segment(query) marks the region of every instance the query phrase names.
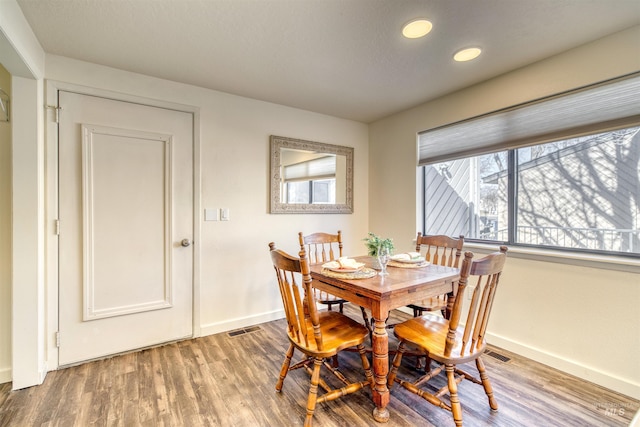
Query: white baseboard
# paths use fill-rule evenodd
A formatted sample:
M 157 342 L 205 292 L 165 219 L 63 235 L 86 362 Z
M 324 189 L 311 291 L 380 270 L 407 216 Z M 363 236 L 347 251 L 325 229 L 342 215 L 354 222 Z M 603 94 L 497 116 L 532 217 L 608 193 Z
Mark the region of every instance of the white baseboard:
M 49 370 L 48 371 L 48 366 L 46 361 L 45 361 L 42 366 L 39 373 L 40 374 L 39 383 L 40 384 L 44 383 L 44 381 Z
M 620 393 L 635 399 L 640 399 L 640 384 L 635 383 L 627 379 L 618 377 L 594 368 L 530 346 L 516 342 L 507 338 L 492 334 L 487 334 L 487 341 L 488 343 L 541 363 L 561 371 Z
M 212 323 L 201 326 L 201 336 L 216 334 L 250 326 L 284 318 L 285 314 L 283 310 L 277 310 L 270 312 L 262 313 L 257 315 L 227 320 L 220 322 Z
M 0 371 L 0 384 L 6 383 L 12 381 L 12 371 L 11 367 L 6 367 L 8 368 L 1 368 Z

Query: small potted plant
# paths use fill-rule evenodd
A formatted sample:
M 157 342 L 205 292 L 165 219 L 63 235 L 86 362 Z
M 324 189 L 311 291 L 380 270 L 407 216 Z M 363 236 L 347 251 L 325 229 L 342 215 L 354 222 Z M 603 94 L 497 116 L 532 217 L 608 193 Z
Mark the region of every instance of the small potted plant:
M 388 249 L 391 254 L 394 248 L 393 244 L 393 240 L 389 239 L 385 239 L 371 232 L 369 232 L 366 239 L 363 239 L 364 243 L 367 248 L 367 252 L 369 256 L 378 256 L 378 249 L 382 247 Z
M 373 233 L 369 232 L 367 238 L 363 239 L 367 248 L 369 256 L 373 256 L 377 257 L 379 249 L 383 247 L 388 249 L 389 253 L 392 253 L 394 249 L 394 245 L 392 239 L 388 238 L 384 239 Z
M 367 238 L 363 239 L 367 248 L 369 256 L 376 257 L 377 265 L 373 267 L 381 269 L 381 275 L 386 275 L 386 265 L 390 256 L 393 252 L 394 247 L 392 239 L 388 238 L 382 238 L 373 233 L 369 232 Z

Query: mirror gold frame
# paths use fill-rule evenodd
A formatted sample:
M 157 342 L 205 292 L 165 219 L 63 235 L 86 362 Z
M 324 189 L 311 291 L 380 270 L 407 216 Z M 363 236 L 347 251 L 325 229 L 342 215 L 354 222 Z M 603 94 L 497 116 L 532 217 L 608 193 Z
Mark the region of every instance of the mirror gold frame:
M 270 170 L 271 174 L 270 185 L 270 213 L 353 213 L 353 178 L 354 148 L 298 139 L 271 135 L 270 140 L 271 164 Z M 284 203 L 282 196 L 282 154 L 285 149 L 331 154 L 338 156 L 345 156 L 346 160 L 345 183 L 345 192 L 344 203 L 328 204 L 318 204 Z

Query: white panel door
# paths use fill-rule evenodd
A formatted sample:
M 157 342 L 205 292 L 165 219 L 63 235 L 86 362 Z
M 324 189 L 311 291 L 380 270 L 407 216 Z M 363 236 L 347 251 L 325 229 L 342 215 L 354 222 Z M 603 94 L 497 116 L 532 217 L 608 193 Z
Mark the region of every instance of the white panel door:
M 193 218 L 193 115 L 189 113 L 68 92 L 60 91 L 59 156 L 59 217 L 60 221 L 59 256 L 59 365 L 66 365 L 192 336 Z

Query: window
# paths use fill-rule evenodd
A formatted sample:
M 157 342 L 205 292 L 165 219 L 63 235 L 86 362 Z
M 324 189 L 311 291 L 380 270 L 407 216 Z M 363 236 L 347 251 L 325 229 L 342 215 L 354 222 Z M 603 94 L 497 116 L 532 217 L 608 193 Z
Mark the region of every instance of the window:
M 504 242 L 508 244 L 528 245 L 610 253 L 640 254 L 640 125 L 621 129 L 541 144 L 489 153 L 423 166 L 424 180 L 424 234 L 464 235 L 468 239 Z
M 315 204 L 336 204 L 336 174 L 337 164 L 336 155 L 328 155 L 322 154 L 321 156 L 283 166 L 284 188 L 283 196 L 285 197 L 284 203 Z
M 336 203 L 335 198 L 336 190 L 335 192 L 336 179 L 326 179 L 324 180 L 317 180 L 312 182 L 312 198 L 313 203 L 320 204 L 331 204 Z
M 291 182 L 285 183 L 285 190 L 286 199 L 283 201 L 286 203 L 310 203 L 311 197 L 311 190 L 310 181 L 298 181 L 296 182 Z
M 286 203 L 323 204 L 335 204 L 336 186 L 336 181 L 333 177 L 332 179 L 327 179 L 300 181 L 285 182 Z
M 636 257 L 640 254 L 640 98 L 640 72 L 630 75 L 428 130 L 419 134 L 419 165 L 423 168 L 424 234 L 465 235 L 466 239 L 594 252 L 624 254 Z

